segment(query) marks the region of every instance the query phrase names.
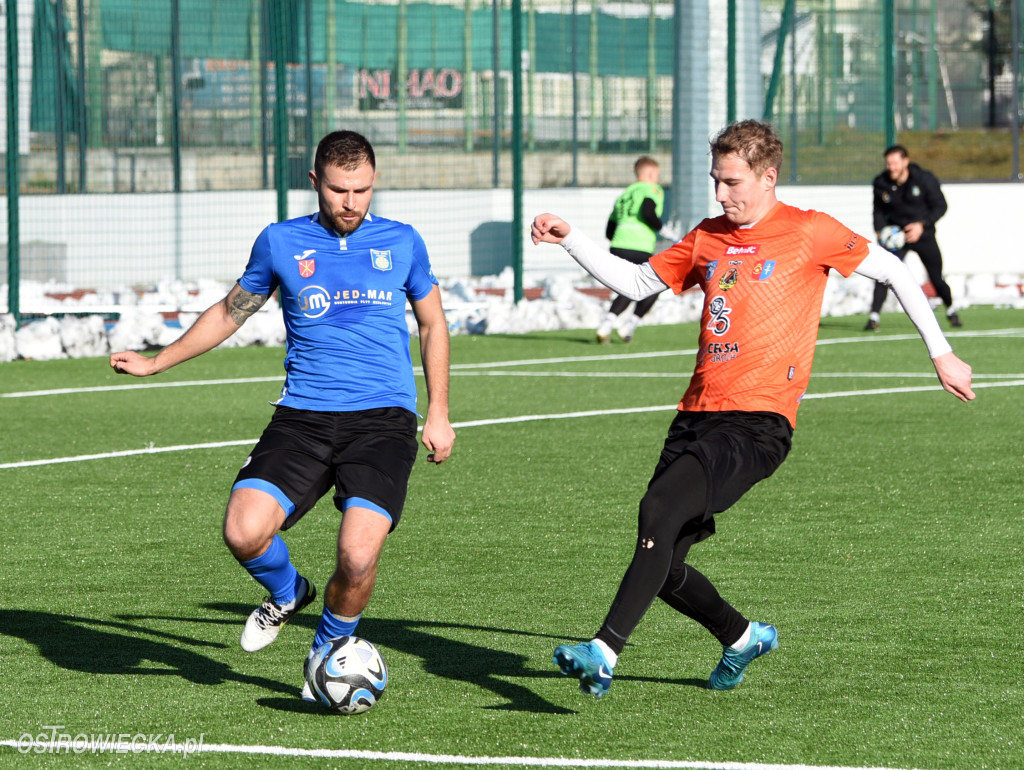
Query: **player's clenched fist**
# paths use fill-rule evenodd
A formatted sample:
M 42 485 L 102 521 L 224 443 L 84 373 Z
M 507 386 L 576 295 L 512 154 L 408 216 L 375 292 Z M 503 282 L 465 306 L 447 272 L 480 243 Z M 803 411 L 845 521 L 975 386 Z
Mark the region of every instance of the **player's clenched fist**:
M 567 236 L 571 228 L 564 220 L 553 214 L 547 213 L 536 216 L 531 229 L 531 237 L 535 245 L 541 242 L 558 243 Z

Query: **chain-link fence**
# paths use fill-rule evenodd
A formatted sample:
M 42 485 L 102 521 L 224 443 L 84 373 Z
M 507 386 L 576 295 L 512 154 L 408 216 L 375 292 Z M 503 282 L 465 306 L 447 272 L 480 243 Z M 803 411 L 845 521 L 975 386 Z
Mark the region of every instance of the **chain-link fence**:
M 735 0 L 706 2 L 708 40 L 679 46 L 681 0 L 585 3 L 574 0 L 480 0 L 353 2 L 346 0 L 5 0 L 3 125 L 8 130 L 4 187 L 9 212 L 5 237 L 21 267 L 4 269 L 12 281 L 51 280 L 77 288 L 229 276 L 245 259 L 237 244 L 250 243 L 262 223 L 316 203 L 285 192 L 309 188 L 306 174 L 317 139 L 329 130 L 344 127 L 364 132 L 378 150 L 379 192 L 431 191 L 402 198 L 399 219 L 445 218 L 447 228 L 458 229 L 466 216 L 436 191 L 511 190 L 515 180 L 513 141 L 521 136 L 521 189 L 623 186 L 639 153 L 661 156 L 666 186 L 672 187 L 672 152 L 688 113 L 679 95 L 691 72 L 708 71 L 709 125 L 697 132 L 705 153 L 707 135 L 732 118 L 764 117 L 776 124 L 787 145 L 783 182 L 866 184 L 881 168 L 881 151 L 897 139 L 944 180 L 1018 178 L 1020 106 L 1020 0 Z M 483 219 L 509 220 L 507 204 L 468 192 L 466 207 L 498 206 Z M 752 55 L 757 73 L 737 64 Z M 218 267 L 226 250 L 234 268 Z M 500 268 L 504 254 L 486 264 Z

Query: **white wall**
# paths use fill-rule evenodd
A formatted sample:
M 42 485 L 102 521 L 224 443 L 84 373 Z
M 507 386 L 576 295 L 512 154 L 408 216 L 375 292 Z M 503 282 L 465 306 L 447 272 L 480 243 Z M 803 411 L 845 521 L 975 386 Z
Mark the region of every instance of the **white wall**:
M 1024 276 L 1024 245 L 1011 235 L 1017 218 L 1024 218 L 1024 184 L 1008 183 L 943 183 L 942 188 L 949 205 L 948 213 L 937 223 L 937 238 L 942 251 L 945 271 L 947 275 L 1011 274 Z M 779 198 L 802 208 L 812 208 L 827 212 L 865 236 L 874 239 L 871 215 L 871 189 L 866 186 L 838 187 L 813 187 L 792 186 L 779 188 Z
M 65 244 L 67 251 L 67 279 L 72 287 L 93 288 L 152 283 L 175 276 L 177 260 L 183 279 L 230 281 L 240 276 L 257 233 L 277 216 L 274 191 L 173 194 L 21 196 L 21 239 Z M 1024 214 L 1024 184 L 959 184 L 943 184 L 950 211 L 937 225 L 947 276 L 1024 274 L 1024 248 L 1014 234 L 1013 223 Z M 376 194 L 372 210 L 382 216 L 409 222 L 423 234 L 437 275 L 443 279 L 470 275 L 472 232 L 482 223 L 512 221 L 512 196 L 508 190 L 442 190 L 380 191 Z M 531 245 L 528 226 L 536 214 L 546 211 L 557 213 L 601 242 L 608 214 L 619 190 L 610 188 L 560 188 L 528 191 L 524 197 L 523 250 L 526 278 L 578 269 L 560 250 Z M 789 204 L 828 212 L 868 238 L 872 238 L 870 188 L 866 186 L 780 186 L 778 196 Z M 316 210 L 314 193 L 294 190 L 289 197 L 289 216 L 298 216 Z

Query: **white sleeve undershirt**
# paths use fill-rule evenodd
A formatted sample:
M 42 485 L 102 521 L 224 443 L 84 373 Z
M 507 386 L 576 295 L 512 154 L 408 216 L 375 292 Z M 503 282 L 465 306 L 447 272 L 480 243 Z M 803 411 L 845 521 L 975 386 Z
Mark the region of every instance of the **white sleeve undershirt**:
M 592 276 L 608 288 L 632 300 L 639 300 L 662 291 L 668 288 L 648 262 L 638 265 L 617 257 L 591 240 L 576 228 L 572 228 L 567 236 L 561 241 L 561 245 L 578 264 Z
M 886 284 L 890 287 L 922 338 L 932 359 L 952 351 L 952 347 L 944 336 L 927 298 L 904 263 L 891 253 L 871 241 L 868 245 L 869 253 L 855 270 L 857 274 Z
M 891 288 L 923 340 L 932 359 L 953 350 L 944 336 L 927 299 L 907 267 L 895 256 L 876 244 L 868 243 L 869 253 L 855 270 L 857 274 L 885 283 Z M 574 227 L 560 244 L 581 267 L 608 288 L 632 300 L 639 300 L 668 288 L 648 262 L 638 265 L 619 258 L 597 244 Z

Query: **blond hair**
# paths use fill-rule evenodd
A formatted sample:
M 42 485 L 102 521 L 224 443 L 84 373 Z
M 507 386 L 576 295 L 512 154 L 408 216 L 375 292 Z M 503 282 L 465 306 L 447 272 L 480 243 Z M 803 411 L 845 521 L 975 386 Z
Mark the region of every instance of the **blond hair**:
M 769 168 L 780 169 L 783 161 L 783 144 L 772 126 L 768 123 L 755 120 L 745 120 L 729 124 L 711 140 L 710 144 L 713 160 L 729 155 L 735 155 L 745 161 L 756 174 L 761 175 Z

